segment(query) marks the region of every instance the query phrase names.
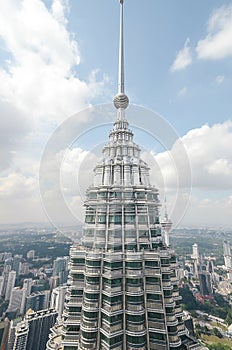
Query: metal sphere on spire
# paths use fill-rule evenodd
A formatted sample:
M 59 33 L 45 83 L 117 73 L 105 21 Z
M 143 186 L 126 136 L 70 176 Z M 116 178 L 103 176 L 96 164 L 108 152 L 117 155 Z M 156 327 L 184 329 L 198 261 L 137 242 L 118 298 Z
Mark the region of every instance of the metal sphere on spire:
M 128 107 L 129 103 L 129 99 L 125 93 L 124 82 L 124 51 L 123 30 L 123 6 L 124 0 L 120 0 L 120 5 L 121 3 L 120 10 L 120 33 L 119 54 L 119 58 L 118 79 L 118 93 L 114 98 L 114 106 L 118 109 L 124 109 L 124 110 Z
M 127 108 L 129 104 L 129 100 L 127 96 L 128 95 L 126 95 L 122 93 L 120 94 L 121 93 L 117 94 L 114 98 L 114 106 L 118 109 L 125 109 Z

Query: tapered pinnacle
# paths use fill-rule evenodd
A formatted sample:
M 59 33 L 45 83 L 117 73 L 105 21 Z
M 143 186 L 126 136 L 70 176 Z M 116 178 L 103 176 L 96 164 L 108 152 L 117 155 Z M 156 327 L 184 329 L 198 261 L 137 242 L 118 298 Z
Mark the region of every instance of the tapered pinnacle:
M 125 93 L 124 72 L 124 48 L 123 27 L 123 6 L 124 0 L 120 0 L 120 30 L 119 51 L 119 57 L 118 78 L 118 93 L 115 97 L 114 100 L 114 104 L 117 109 L 125 109 L 127 108 L 129 104 L 129 100 Z

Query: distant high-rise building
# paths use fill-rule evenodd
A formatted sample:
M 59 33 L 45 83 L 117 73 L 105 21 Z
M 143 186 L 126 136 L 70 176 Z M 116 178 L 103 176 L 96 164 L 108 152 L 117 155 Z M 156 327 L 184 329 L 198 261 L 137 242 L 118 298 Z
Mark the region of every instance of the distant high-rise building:
M 59 278 L 59 283 L 62 284 L 66 283 L 67 282 L 68 272 L 68 267 L 69 257 L 58 257 L 58 258 L 54 260 L 53 267 L 53 276 L 58 276 Z
M 26 297 L 25 313 L 27 310 L 32 309 L 33 311 L 37 311 L 41 310 L 48 309 L 49 305 L 49 301 L 50 291 L 47 290 L 42 292 L 37 292 L 30 295 Z
M 11 257 L 7 258 L 4 262 L 4 266 L 3 271 L 8 271 L 12 270 L 13 264 L 13 259 L 14 258 Z
M 211 296 L 213 294 L 212 285 L 212 281 L 210 273 L 206 271 L 202 271 L 198 274 L 200 286 L 200 292 L 202 296 Z
M 20 264 L 21 264 L 22 256 L 20 255 L 16 255 L 13 257 L 12 270 L 16 271 L 16 278 L 19 274 Z
M 232 259 L 231 255 L 230 242 L 229 242 L 226 240 L 224 240 L 223 244 L 224 256 L 224 260 L 225 266 L 227 269 L 231 269 L 232 267 Z
M 2 286 L 1 296 L 4 297 L 5 297 L 6 290 L 8 278 L 9 276 L 9 271 L 3 271 L 2 275 L 3 279 Z
M 227 277 L 230 282 L 232 282 L 232 270 L 229 270 L 227 274 Z
M 51 300 L 50 307 L 58 312 L 58 316 L 61 317 L 63 313 L 64 309 L 65 296 L 67 291 L 67 286 L 60 286 L 52 290 Z
M 31 250 L 27 252 L 27 259 L 32 259 L 32 261 L 35 257 L 35 250 Z
M 214 265 L 214 263 L 212 259 L 208 259 L 210 260 L 207 260 L 207 270 L 211 275 L 212 281 L 215 281 Z
M 51 309 L 48 309 L 35 312 L 29 309 L 23 320 L 21 320 L 16 323 L 12 321 L 11 324 L 7 350 L 45 350 L 49 335 L 50 329 L 55 323 L 57 316 L 57 312 Z
M 21 275 L 25 275 L 29 274 L 29 267 L 30 267 L 29 263 L 25 262 L 24 263 L 20 262 L 19 269 L 19 274 Z
M 24 279 L 23 284 L 23 289 L 27 290 L 26 291 L 26 296 L 29 296 L 31 294 L 31 290 L 32 288 L 33 282 L 32 278 L 28 278 L 30 279 Z
M 25 304 L 26 290 L 19 287 L 14 287 L 12 290 L 9 305 L 7 311 L 9 312 L 16 311 L 17 313 L 22 315 L 24 311 Z
M 43 310 L 36 312 L 30 311 L 26 314 L 24 319 L 28 324 L 29 329 L 28 334 L 27 345 L 25 350 L 45 350 L 46 348 L 46 344 L 48 340 L 50 329 L 55 323 L 57 317 L 57 313 L 55 310 L 49 309 L 45 309 L 47 310 Z
M 52 276 L 49 278 L 49 283 L 51 291 L 52 290 L 60 285 L 60 280 L 59 276 Z
M 197 261 L 197 263 L 199 262 L 199 258 L 198 245 L 199 244 L 195 243 L 192 245 L 192 259 Z
M 188 348 L 188 332 L 184 324 L 176 272 L 177 262 L 175 253 L 163 240 L 159 218 L 159 206 L 158 191 L 150 182 L 148 165 L 142 160 L 140 147 L 133 141 L 133 134 L 126 119 L 125 112 L 129 102 L 124 90 L 123 29 L 123 0 L 120 0 L 120 44 L 118 93 L 114 99 L 114 104 L 117 109 L 117 117 L 109 137 L 109 141 L 103 148 L 101 162 L 94 168 L 94 181 L 87 191 L 85 221 L 81 245 L 74 245 L 70 251 L 70 267 L 67 293 L 65 299 L 65 309 L 62 316 L 54 326 L 46 350 L 84 350 L 88 349 L 101 350 L 179 350 Z
M 7 283 L 6 289 L 5 298 L 6 301 L 10 300 L 11 293 L 13 288 L 14 288 L 16 277 L 16 271 L 13 270 L 9 272 Z
M 10 327 L 10 322 L 7 318 L 3 321 L 0 321 L 0 349 L 3 350 L 7 350 L 8 340 L 9 331 Z
M 14 336 L 11 337 L 10 340 L 8 348 L 10 350 L 26 350 L 29 327 L 28 329 L 28 323 L 24 321 L 22 321 L 17 324 L 14 330 L 11 330 L 14 332 Z M 13 336 L 13 333 L 12 334 Z
M 3 261 L 4 259 L 4 261 L 8 259 L 12 258 L 12 253 L 10 252 L 5 252 L 4 255 Z
M 4 277 L 2 276 L 0 276 L 0 298 L 3 294 L 2 295 L 3 290 L 4 282 Z

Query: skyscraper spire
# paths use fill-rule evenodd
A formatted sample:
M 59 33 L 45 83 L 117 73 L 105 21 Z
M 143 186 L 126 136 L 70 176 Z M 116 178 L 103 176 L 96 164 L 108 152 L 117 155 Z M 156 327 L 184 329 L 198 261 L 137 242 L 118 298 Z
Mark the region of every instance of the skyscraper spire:
M 123 0 L 120 0 L 120 31 L 119 50 L 119 58 L 118 77 L 118 92 L 119 94 L 123 94 L 125 93 L 124 84 L 124 45 L 123 26 Z
M 164 203 L 165 207 L 165 218 L 168 218 L 167 207 L 166 195 L 165 194 L 165 199 Z
M 120 0 L 120 29 L 119 50 L 119 56 L 118 77 L 118 93 L 115 97 L 114 100 L 114 104 L 117 109 L 121 109 L 125 110 L 128 106 L 129 104 L 129 100 L 125 93 L 124 71 L 124 49 L 123 28 L 123 6 L 124 0 Z
M 165 205 L 165 210 L 164 217 L 161 221 L 161 226 L 163 231 L 164 239 L 165 242 L 168 247 L 169 245 L 169 234 L 171 230 L 172 226 L 172 221 L 169 219 L 167 209 L 167 204 L 166 197 L 165 195 L 164 207 Z

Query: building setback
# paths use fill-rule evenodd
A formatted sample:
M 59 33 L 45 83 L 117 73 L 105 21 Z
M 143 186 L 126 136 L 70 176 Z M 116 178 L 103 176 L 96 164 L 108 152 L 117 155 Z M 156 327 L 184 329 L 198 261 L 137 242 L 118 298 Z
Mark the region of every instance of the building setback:
M 125 112 L 129 102 L 124 90 L 123 33 L 123 0 L 120 0 L 120 41 L 118 93 L 114 99 L 117 115 L 113 130 L 109 133 L 109 142 L 103 147 L 102 160 L 94 169 L 94 184 L 87 189 L 85 221 L 81 246 L 75 245 L 70 250 L 70 267 L 65 306 L 62 318 L 52 330 L 46 349 L 73 350 L 99 349 L 104 350 L 114 349 L 119 350 L 162 350 L 187 349 L 189 345 L 193 345 L 192 349 L 201 349 L 202 347 L 189 338 L 182 317 L 181 300 L 178 289 L 178 281 L 176 273 L 177 263 L 174 251 L 169 248 L 162 237 L 159 215 L 158 189 L 150 183 L 149 167 L 140 157 L 140 147 L 133 141 L 133 134 L 126 119 Z

